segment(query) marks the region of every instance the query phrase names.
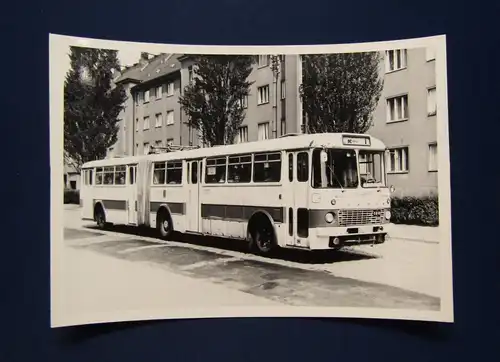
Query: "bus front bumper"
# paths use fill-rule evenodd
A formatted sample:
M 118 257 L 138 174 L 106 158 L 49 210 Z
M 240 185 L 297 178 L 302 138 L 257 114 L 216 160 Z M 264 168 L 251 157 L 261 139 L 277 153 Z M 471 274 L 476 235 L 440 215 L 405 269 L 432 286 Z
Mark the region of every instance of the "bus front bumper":
M 338 249 L 346 246 L 361 245 L 371 245 L 384 243 L 389 232 L 389 224 L 381 224 L 377 225 L 344 227 L 320 228 L 316 229 L 314 240 L 310 240 L 310 249 Z

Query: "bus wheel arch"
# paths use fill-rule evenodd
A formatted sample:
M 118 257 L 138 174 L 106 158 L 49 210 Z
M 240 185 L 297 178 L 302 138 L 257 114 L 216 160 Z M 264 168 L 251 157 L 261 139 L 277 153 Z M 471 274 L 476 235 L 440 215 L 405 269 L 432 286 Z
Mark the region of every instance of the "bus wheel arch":
M 98 228 L 103 228 L 107 225 L 106 218 L 106 214 L 104 206 L 103 206 L 102 202 L 99 201 L 95 203 L 94 208 L 94 219 L 97 224 Z
M 161 237 L 166 238 L 170 237 L 174 233 L 173 221 L 169 207 L 166 205 L 161 205 L 157 211 L 156 220 L 156 225 Z
M 247 225 L 247 240 L 249 244 L 250 250 L 258 252 L 262 254 L 269 254 L 277 248 L 277 234 L 273 218 L 271 216 L 266 210 L 259 210 L 252 214 Z

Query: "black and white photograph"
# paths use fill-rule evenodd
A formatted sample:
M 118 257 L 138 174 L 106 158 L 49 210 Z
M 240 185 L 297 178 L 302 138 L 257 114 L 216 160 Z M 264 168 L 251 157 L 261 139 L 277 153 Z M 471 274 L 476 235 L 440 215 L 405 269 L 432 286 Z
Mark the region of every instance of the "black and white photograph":
M 51 233 L 51 326 L 56 327 L 138 320 L 242 317 L 342 317 L 453 322 L 452 251 L 446 55 L 446 36 L 356 44 L 283 46 L 223 46 L 140 43 L 74 37 L 50 34 Z

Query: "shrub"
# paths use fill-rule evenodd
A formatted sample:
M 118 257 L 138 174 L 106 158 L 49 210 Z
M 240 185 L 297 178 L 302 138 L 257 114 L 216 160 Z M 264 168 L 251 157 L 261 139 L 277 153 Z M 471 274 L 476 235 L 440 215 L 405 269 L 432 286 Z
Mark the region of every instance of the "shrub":
M 79 190 L 75 190 L 68 189 L 64 190 L 64 204 L 79 204 L 80 200 L 79 195 Z
M 397 197 L 393 197 L 391 204 L 391 222 L 397 224 L 401 224 L 425 226 L 435 226 L 439 225 L 439 219 L 438 196 L 432 195 L 431 196 L 413 197 L 415 196 Z

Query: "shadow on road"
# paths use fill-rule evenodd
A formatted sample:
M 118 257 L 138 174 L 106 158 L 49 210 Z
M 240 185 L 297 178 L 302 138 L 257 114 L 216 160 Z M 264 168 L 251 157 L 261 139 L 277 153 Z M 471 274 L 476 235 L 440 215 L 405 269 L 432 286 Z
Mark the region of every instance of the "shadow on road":
M 336 251 L 330 250 L 312 251 L 288 249 L 279 249 L 273 254 L 265 257 L 269 259 L 278 259 L 305 264 L 327 264 L 378 258 L 377 255 L 350 249 L 348 250 L 340 250 Z M 169 240 L 199 246 L 211 247 L 223 250 L 233 251 L 250 254 L 248 247 L 244 241 L 236 239 L 217 238 L 217 237 L 182 234 L 176 234 Z M 105 229 L 109 231 L 130 235 L 158 238 L 156 229 L 144 227 L 140 227 L 117 225 L 111 225 Z M 87 226 L 86 229 L 95 230 L 100 230 L 95 226 Z

